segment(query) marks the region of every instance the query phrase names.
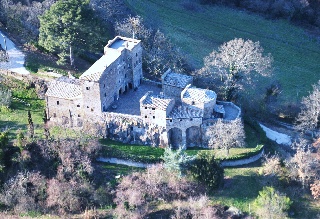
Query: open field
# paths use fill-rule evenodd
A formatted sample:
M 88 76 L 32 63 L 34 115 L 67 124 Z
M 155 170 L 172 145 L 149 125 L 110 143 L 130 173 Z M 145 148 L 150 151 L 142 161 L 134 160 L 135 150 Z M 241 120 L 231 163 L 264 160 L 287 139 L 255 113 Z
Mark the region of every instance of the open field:
M 320 43 L 316 38 L 309 35 L 302 29 L 291 24 L 284 20 L 269 20 L 265 19 L 260 16 L 241 11 L 223 7 L 215 6 L 199 5 L 190 1 L 193 6 L 188 10 L 183 6 L 185 1 L 178 0 L 168 1 L 144 0 L 139 1 L 127 0 L 127 5 L 134 11 L 148 22 L 152 24 L 156 24 L 172 41 L 176 45 L 185 53 L 196 68 L 200 68 L 203 64 L 202 59 L 224 42 L 237 38 L 250 39 L 254 41 L 259 41 L 266 53 L 271 53 L 274 58 L 274 76 L 270 79 L 260 79 L 257 88 L 263 87 L 271 81 L 277 81 L 281 84 L 282 90 L 280 99 L 284 105 L 300 102 L 301 97 L 307 95 L 311 89 L 311 85 L 317 82 L 320 78 Z

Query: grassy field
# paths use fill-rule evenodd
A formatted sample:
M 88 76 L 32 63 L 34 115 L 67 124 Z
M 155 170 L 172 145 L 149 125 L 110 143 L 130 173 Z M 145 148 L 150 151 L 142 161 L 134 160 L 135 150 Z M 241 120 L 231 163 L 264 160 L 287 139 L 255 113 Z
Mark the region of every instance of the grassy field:
M 28 116 L 28 110 L 30 110 L 33 123 L 34 123 L 35 133 L 35 138 L 42 138 L 43 128 L 43 120 L 45 104 L 44 100 L 38 99 L 37 95 L 34 88 L 30 88 L 26 87 L 27 85 L 20 81 L 15 79 L 12 79 L 9 86 L 12 92 L 12 101 L 9 110 L 1 110 L 0 115 L 0 129 L 9 129 L 9 136 L 11 140 L 15 138 L 17 133 L 20 128 L 23 134 L 27 134 Z
M 281 95 L 281 100 L 283 104 L 294 103 L 300 100 L 301 96 L 307 95 L 311 89 L 311 85 L 317 82 L 320 78 L 320 42 L 317 42 L 316 38 L 309 35 L 301 28 L 294 26 L 285 20 L 268 20 L 256 15 L 241 11 L 223 7 L 199 5 L 192 3 L 194 6 L 192 10 L 188 10 L 183 7 L 182 0 L 165 1 L 147 0 L 135 1 L 131 0 L 127 0 L 127 5 L 134 11 L 148 22 L 152 24 L 156 24 L 172 41 L 176 45 L 185 53 L 196 68 L 200 68 L 203 64 L 202 59 L 224 42 L 237 38 L 250 39 L 254 41 L 259 41 L 266 53 L 271 53 L 274 58 L 274 76 L 270 79 L 260 79 L 257 87 L 263 87 L 269 80 L 273 81 L 277 80 L 281 85 L 282 89 Z

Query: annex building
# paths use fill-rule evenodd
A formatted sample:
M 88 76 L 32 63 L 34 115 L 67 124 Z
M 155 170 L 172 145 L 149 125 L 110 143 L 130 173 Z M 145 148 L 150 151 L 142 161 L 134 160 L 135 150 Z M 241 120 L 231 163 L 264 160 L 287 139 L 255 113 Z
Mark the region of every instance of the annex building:
M 175 73 L 169 69 L 162 75 L 160 83 L 143 79 L 142 68 L 142 49 L 140 40 L 117 36 L 104 47 L 104 55 L 77 79 L 66 77 L 61 77 L 51 82 L 46 93 L 46 107 L 48 119 L 54 124 L 87 129 L 91 127 L 100 127 L 99 131 L 104 135 L 112 139 L 128 143 L 162 146 L 170 145 L 174 147 L 183 146 L 189 147 L 196 146 L 207 146 L 206 130 L 219 118 L 229 121 L 240 117 L 241 111 L 239 107 L 230 102 L 217 101 L 217 94 L 211 90 L 198 88 L 193 86 L 193 77 Z

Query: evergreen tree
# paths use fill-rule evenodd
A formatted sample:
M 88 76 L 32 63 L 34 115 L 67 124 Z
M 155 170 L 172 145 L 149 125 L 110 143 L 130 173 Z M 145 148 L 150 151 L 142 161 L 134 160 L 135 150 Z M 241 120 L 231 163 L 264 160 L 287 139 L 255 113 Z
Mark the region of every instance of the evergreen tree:
M 99 24 L 98 20 L 89 6 L 89 0 L 60 0 L 53 4 L 43 15 L 39 17 L 40 21 L 39 36 L 39 45 L 43 47 L 50 52 L 57 53 L 59 57 L 58 64 L 64 64 L 69 53 L 70 64 L 74 66 L 74 60 L 73 53 L 81 51 L 83 49 L 88 50 L 92 49 L 92 45 L 100 44 L 99 43 L 106 33 L 105 28 Z

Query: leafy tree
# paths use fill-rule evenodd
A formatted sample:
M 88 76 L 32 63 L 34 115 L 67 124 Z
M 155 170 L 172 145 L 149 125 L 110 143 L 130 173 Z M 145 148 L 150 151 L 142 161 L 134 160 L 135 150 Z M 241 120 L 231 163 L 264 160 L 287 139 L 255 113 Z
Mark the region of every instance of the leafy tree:
M 211 76 L 215 79 L 215 83 L 222 82 L 221 88 L 224 98 L 228 100 L 235 99 L 245 84 L 251 84 L 255 75 L 269 76 L 271 72 L 271 64 L 273 60 L 270 54 L 263 56 L 263 48 L 261 47 L 259 42 L 254 42 L 250 40 L 244 40 L 240 38 L 237 38 L 225 43 L 219 47 L 217 51 L 215 50 L 206 57 L 204 59 L 204 67 L 198 72 L 202 75 L 207 76 Z
M 316 199 L 320 197 L 320 180 L 316 180 L 313 184 L 310 185 L 310 189 L 312 194 L 315 200 Z
M 8 137 L 8 132 L 6 131 L 2 132 L 0 132 L 0 172 L 2 172 L 4 167 L 5 167 L 3 162 L 4 158 L 5 149 L 8 147 L 9 138 Z
M 254 204 L 256 208 L 256 214 L 260 217 L 266 219 L 280 219 L 287 218 L 287 211 L 292 203 L 292 202 L 289 198 L 275 190 L 273 187 L 265 187 L 259 192 L 259 196 L 256 199 L 254 203 Z
M 194 178 L 208 186 L 209 189 L 215 189 L 219 187 L 223 181 L 224 175 L 224 170 L 220 165 L 218 161 L 214 159 L 214 155 L 210 154 L 212 153 L 207 153 L 203 152 L 198 154 L 196 159 L 193 161 L 190 169 L 192 174 Z
M 74 61 L 73 53 L 81 51 L 83 49 L 90 50 L 92 45 L 97 44 L 105 34 L 101 34 L 106 30 L 102 26 L 98 29 L 97 20 L 89 6 L 89 0 L 59 0 L 54 4 L 40 17 L 39 44 L 50 52 L 58 53 L 60 65 L 64 63 L 69 53 L 70 64 L 73 65 Z
M 320 116 L 320 81 L 317 81 L 319 82 L 311 87 L 313 87 L 313 91 L 307 97 L 303 97 L 302 102 L 301 112 L 298 115 L 296 119 L 296 129 L 300 130 L 303 132 L 311 131 L 312 135 L 316 130 L 318 127 L 319 120 Z
M 208 145 L 210 148 L 219 149 L 225 149 L 228 157 L 230 148 L 237 147 L 241 147 L 244 145 L 244 141 L 245 137 L 244 128 L 241 120 L 239 119 L 238 119 L 231 121 L 224 122 L 223 120 L 219 119 L 207 130 L 206 134 L 208 139 Z

